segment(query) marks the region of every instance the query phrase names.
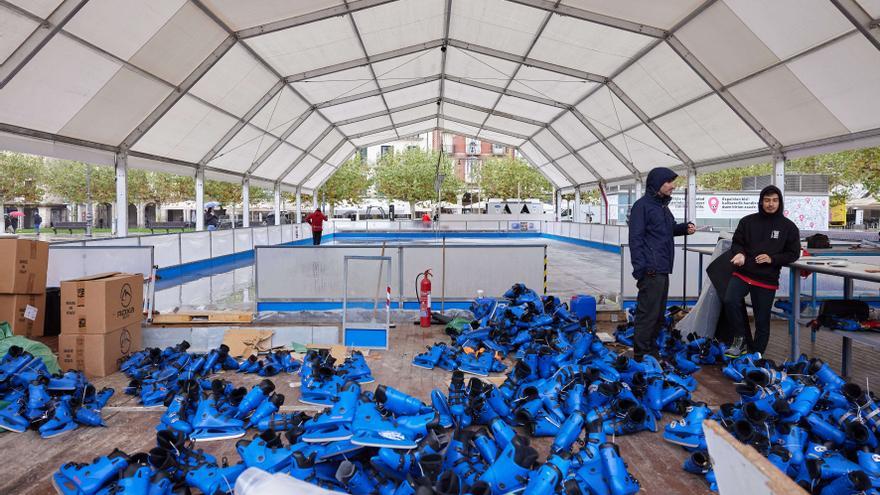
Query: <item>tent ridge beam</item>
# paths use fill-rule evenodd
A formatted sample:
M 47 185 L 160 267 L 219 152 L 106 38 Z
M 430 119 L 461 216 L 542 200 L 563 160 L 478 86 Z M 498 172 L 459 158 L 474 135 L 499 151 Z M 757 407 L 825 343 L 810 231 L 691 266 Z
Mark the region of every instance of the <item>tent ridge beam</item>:
M 559 5 L 559 3 L 547 0 L 507 0 L 515 3 L 543 10 L 560 15 L 574 18 L 619 29 L 630 32 L 656 38 L 663 38 L 668 32 L 660 28 L 594 12 L 579 8 L 566 5 Z
M 238 38 L 243 39 L 279 31 L 344 15 L 353 12 L 394 2 L 398 0 L 356 0 L 348 2 L 348 5 L 339 5 L 300 15 L 243 29 L 235 32 L 235 34 Z
M 439 128 L 443 114 L 443 100 L 445 93 L 445 80 L 447 60 L 447 55 L 449 40 L 449 34 L 451 22 L 451 18 L 452 0 L 446 0 L 446 4 L 444 10 L 444 26 L 443 43 L 441 51 L 440 85 L 439 92 L 439 96 L 437 100 L 436 126 Z M 437 148 L 442 152 L 442 131 L 439 137 L 441 142 Z
M 89 0 L 64 0 L 47 18 L 38 20 L 40 25 L 10 54 L 0 68 L 0 89 L 4 88 L 15 76 L 22 69 L 28 64 L 51 39 L 63 29 L 64 25 L 78 13 Z M 8 7 L 13 4 L 3 0 L 2 5 Z M 17 12 L 21 9 L 12 8 Z
M 566 140 L 552 127 L 548 127 L 547 129 L 568 151 L 572 156 L 598 180 L 604 180 L 603 176 L 597 172 L 593 166 L 584 158 L 578 153 L 574 149 L 567 140 Z

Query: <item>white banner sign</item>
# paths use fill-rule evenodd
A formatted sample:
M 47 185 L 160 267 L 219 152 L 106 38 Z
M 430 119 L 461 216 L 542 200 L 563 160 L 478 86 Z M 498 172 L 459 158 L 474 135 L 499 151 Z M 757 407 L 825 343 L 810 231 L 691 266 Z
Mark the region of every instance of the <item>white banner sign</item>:
M 738 219 L 758 211 L 758 193 L 726 193 L 718 194 L 698 193 L 696 201 L 697 220 L 704 219 Z M 827 230 L 829 218 L 828 196 L 807 196 L 787 195 L 784 199 L 784 215 L 789 218 L 802 230 Z M 670 208 L 672 212 L 678 218 L 684 217 L 684 193 L 674 193 Z

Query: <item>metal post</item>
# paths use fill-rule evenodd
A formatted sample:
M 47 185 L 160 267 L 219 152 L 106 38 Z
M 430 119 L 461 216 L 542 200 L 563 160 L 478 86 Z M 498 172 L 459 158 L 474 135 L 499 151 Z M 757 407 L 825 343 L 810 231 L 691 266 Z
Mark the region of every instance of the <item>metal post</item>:
M 572 209 L 572 222 L 580 222 L 581 218 L 581 192 L 579 187 L 575 187 L 575 194 L 574 205 Z
M 772 182 L 784 195 L 785 191 L 785 165 L 786 161 L 784 156 L 780 155 L 775 157 L 774 164 L 774 172 L 772 178 Z
M 790 344 L 790 356 L 792 360 L 796 360 L 800 353 L 799 349 L 800 317 L 800 284 L 801 272 L 799 268 L 794 267 L 790 267 L 790 301 L 792 305 L 792 310 L 789 319 L 789 327 L 791 343 Z
M 275 218 L 274 225 L 281 225 L 281 188 L 280 183 L 276 183 L 274 189 L 274 216 Z
M 686 213 L 685 217 L 686 221 L 691 221 L 695 222 L 697 217 L 697 174 L 695 170 L 688 174 L 686 199 L 687 197 L 688 201 L 686 207 Z
M 852 349 L 852 341 L 850 337 L 844 336 L 842 342 L 841 376 L 848 379 L 850 370 Z M 843 277 L 844 300 L 851 300 L 853 296 L 853 279 L 848 277 Z
M 557 189 L 555 196 L 555 221 L 559 222 L 561 219 L 561 207 L 562 195 L 561 191 Z
M 296 216 L 295 220 L 296 220 L 295 224 L 300 224 L 302 221 L 302 205 L 301 188 L 299 185 L 296 189 Z
M 127 182 L 127 152 L 118 152 L 115 156 L 115 173 L 116 177 L 115 181 L 116 189 L 116 237 L 126 237 L 128 234 L 128 205 Z
M 312 194 L 312 210 L 313 210 L 317 209 L 318 205 L 318 191 L 314 190 Z
M 641 180 L 637 179 L 635 183 L 635 200 L 637 200 L 642 196 L 643 192 L 643 185 Z
M 249 193 L 250 186 L 249 177 L 245 176 L 242 182 L 242 212 L 243 216 L 242 227 L 245 228 L 250 228 L 250 191 Z
M 87 163 L 86 174 L 86 192 L 87 196 L 86 215 L 86 230 L 85 237 L 92 237 L 93 233 L 92 231 L 93 225 L 93 211 L 91 187 L 91 177 L 92 165 Z
M 195 191 L 196 213 L 195 224 L 197 232 L 205 229 L 204 222 L 204 169 L 200 168 L 196 171 L 195 182 Z

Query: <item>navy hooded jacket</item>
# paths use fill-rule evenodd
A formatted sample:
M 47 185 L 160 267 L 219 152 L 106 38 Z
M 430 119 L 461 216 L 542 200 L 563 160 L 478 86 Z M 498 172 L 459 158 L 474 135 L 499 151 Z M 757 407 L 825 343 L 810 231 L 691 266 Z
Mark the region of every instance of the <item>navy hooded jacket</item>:
M 629 245 L 633 270 L 632 274 L 635 279 L 639 280 L 649 273 L 672 274 L 674 258 L 674 236 L 687 235 L 688 224 L 684 223 L 676 224 L 674 217 L 668 207 L 671 197 L 658 195 L 662 185 L 677 178 L 677 174 L 666 167 L 656 167 L 649 172 L 646 182 L 646 191 L 643 197 L 637 200 L 631 208 L 629 222 Z

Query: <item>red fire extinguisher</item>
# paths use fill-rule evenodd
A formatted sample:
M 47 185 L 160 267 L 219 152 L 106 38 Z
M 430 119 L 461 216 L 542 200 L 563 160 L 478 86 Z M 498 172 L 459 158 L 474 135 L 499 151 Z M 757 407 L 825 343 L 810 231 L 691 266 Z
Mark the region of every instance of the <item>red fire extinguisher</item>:
M 420 306 L 420 326 L 426 328 L 431 326 L 431 282 L 429 278 L 432 274 L 430 268 L 424 272 L 418 275 L 416 280 L 418 289 L 418 295 Z M 420 283 L 419 282 L 420 276 L 422 279 Z

